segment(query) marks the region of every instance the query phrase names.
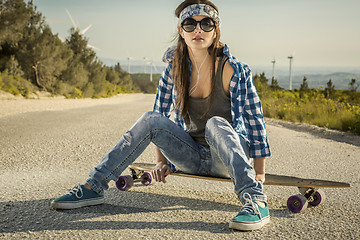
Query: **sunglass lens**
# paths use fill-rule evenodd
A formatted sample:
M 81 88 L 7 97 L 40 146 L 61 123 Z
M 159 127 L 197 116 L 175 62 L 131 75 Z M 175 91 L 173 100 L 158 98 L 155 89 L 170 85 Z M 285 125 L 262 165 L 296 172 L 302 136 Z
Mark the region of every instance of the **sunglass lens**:
M 200 25 L 201 29 L 205 31 L 205 32 L 209 32 L 213 30 L 214 26 L 214 23 L 212 19 L 210 18 L 205 18 L 201 20 Z
M 196 28 L 197 23 L 194 19 L 190 18 L 186 19 L 185 19 L 182 25 L 182 28 L 187 32 L 191 32 L 195 30 Z

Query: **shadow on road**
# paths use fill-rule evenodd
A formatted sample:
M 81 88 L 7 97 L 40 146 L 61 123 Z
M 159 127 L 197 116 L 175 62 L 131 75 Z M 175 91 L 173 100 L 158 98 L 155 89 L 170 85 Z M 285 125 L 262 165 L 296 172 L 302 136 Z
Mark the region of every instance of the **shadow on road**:
M 123 229 L 193 229 L 217 233 L 231 233 L 227 222 L 221 223 L 214 223 L 201 221 L 205 216 L 194 217 L 195 221 L 182 222 L 181 213 L 176 213 L 179 217 L 179 221 L 169 222 L 165 219 L 161 221 L 154 221 L 154 219 L 142 219 L 142 221 L 133 221 L 123 215 L 142 213 L 167 212 L 171 215 L 173 211 L 181 210 L 200 211 L 219 211 L 223 210 L 237 212 L 240 206 L 203 200 L 147 193 L 131 191 L 127 192 L 121 192 L 121 197 L 119 197 L 119 191 L 115 189 L 108 189 L 106 196 L 106 202 L 113 202 L 112 204 L 106 203 L 101 205 L 71 210 L 66 210 L 56 211 L 50 208 L 50 199 L 45 199 L 28 201 L 10 202 L 4 202 L 0 203 L 1 214 L 0 223 L 0 233 L 22 232 L 52 230 L 104 230 L 108 229 L 112 230 Z M 116 219 L 127 219 L 125 221 Z M 135 206 L 144 206 L 142 207 L 133 207 Z
M 0 223 L 0 233 L 49 231 L 56 230 L 110 230 L 133 229 L 156 229 L 193 230 L 204 231 L 212 233 L 233 233 L 228 227 L 228 222 L 205 222 L 206 216 L 195 213 L 198 211 L 208 211 L 211 215 L 213 211 L 223 211 L 236 213 L 240 209 L 239 205 L 220 203 L 211 201 L 164 195 L 132 191 L 122 192 L 112 188 L 106 192 L 106 203 L 101 205 L 71 210 L 60 210 L 56 211 L 50 208 L 50 199 L 45 199 L 28 201 L 10 202 L 4 202 L 0 203 L 1 214 Z M 163 213 L 168 212 L 169 216 L 173 219 L 179 218 L 179 221 L 167 221 L 165 216 L 160 222 L 153 218 L 154 215 L 149 215 L 149 219 L 144 217 L 141 221 L 136 221 L 127 216 L 131 214 L 156 213 Z M 277 218 L 292 218 L 293 216 L 285 208 L 280 209 L 270 209 L 271 216 Z M 181 210 L 195 211 L 191 221 L 184 222 L 181 216 Z M 234 216 L 229 216 L 229 219 Z

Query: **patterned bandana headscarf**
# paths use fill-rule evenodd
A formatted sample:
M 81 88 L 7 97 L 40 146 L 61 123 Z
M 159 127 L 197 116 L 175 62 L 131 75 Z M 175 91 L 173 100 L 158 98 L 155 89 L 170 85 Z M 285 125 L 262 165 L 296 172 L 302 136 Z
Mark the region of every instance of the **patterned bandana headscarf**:
M 178 26 L 181 26 L 181 24 L 185 19 L 198 15 L 203 15 L 212 18 L 217 25 L 220 26 L 221 22 L 219 15 L 219 14 L 212 6 L 205 4 L 194 4 L 187 7 L 180 13 L 179 17 Z

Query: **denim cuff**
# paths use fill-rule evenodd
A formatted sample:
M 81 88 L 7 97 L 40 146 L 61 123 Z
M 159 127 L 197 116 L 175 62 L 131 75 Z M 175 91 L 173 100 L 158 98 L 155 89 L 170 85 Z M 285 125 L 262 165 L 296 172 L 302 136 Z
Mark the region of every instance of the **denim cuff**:
M 104 192 L 103 191 L 102 189 L 98 188 L 93 179 L 90 178 L 86 180 L 86 183 L 90 185 L 89 186 L 93 189 L 92 190 L 99 194 L 100 193 Z

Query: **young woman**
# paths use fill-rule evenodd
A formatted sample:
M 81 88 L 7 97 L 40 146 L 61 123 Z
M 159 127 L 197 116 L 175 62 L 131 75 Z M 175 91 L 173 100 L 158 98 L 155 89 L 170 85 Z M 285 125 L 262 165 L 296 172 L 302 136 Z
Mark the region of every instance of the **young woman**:
M 172 164 L 182 171 L 195 174 L 222 177 L 232 177 L 236 194 L 244 205 L 238 214 L 230 221 L 229 228 L 241 230 L 254 230 L 260 228 L 270 221 L 266 196 L 263 191 L 263 183 L 265 179 L 265 159 L 270 153 L 260 101 L 253 83 L 250 69 L 231 55 L 227 46 L 220 43 L 220 19 L 218 10 L 214 4 L 206 0 L 189 0 L 181 3 L 175 12 L 178 19 L 178 41 L 176 46 L 168 50 L 163 58 L 169 63 L 161 76 L 153 112 L 146 112 L 122 137 L 117 145 L 102 159 L 101 163 L 90 172 L 90 177 L 83 186 L 79 184 L 69 193 L 52 201 L 52 207 L 58 209 L 70 209 L 104 203 L 104 190 L 108 190 L 108 183 L 112 180 L 116 181 L 121 174 L 144 150 L 152 141 L 156 146 L 157 164 L 152 173 L 155 181 L 164 182 L 166 177 L 170 172 Z M 174 112 L 174 121 L 169 120 L 170 112 Z M 254 165 L 250 163 L 250 158 L 254 158 Z

